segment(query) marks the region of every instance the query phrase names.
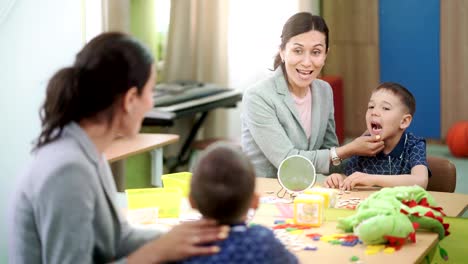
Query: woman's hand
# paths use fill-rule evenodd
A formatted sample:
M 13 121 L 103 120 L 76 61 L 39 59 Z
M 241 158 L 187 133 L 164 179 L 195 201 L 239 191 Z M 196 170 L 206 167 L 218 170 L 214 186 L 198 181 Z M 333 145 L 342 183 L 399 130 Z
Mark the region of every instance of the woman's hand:
M 336 173 L 333 173 L 327 177 L 324 183 L 325 187 L 332 188 L 341 188 L 343 184 L 344 179 L 346 178 L 344 175 Z
M 354 172 L 354 173 L 350 175 L 345 179 L 344 178 L 342 189 L 345 190 L 351 190 L 356 186 L 358 185 L 363 186 L 372 186 L 376 184 L 374 182 L 375 176 L 360 172 Z
M 127 259 L 128 263 L 159 263 L 184 259 L 193 256 L 214 254 L 220 251 L 219 246 L 203 246 L 203 244 L 214 242 L 224 239 L 228 236 L 229 230 L 229 226 L 218 226 L 214 220 L 203 219 L 196 221 L 183 223 L 173 228 L 166 234 L 155 240 L 148 243 L 132 254 Z
M 367 156 L 374 156 L 378 153 L 382 151 L 384 148 L 384 142 L 382 139 L 379 135 L 364 135 L 355 139 L 350 143 L 353 147 L 353 151 L 352 155 Z

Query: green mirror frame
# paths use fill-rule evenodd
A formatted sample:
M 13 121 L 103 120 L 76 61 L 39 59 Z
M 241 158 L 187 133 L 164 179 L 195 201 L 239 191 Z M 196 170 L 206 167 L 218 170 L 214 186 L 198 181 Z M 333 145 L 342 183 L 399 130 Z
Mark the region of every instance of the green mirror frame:
M 310 160 L 303 156 L 299 155 L 294 155 L 288 157 L 282 161 L 279 167 L 278 166 L 277 178 L 282 188 L 277 194 L 278 197 L 282 198 L 288 193 L 293 196 L 307 189 L 312 187 L 315 183 L 317 177 L 315 168 L 313 164 Z M 280 194 L 284 188 L 284 192 L 282 196 Z

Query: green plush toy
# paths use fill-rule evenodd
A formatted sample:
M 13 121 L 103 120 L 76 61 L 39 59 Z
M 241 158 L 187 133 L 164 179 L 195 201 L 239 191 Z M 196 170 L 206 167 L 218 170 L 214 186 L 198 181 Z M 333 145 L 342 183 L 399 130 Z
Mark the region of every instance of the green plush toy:
M 337 227 L 347 232 L 354 232 L 365 244 L 388 244 L 397 248 L 401 247 L 407 240 L 415 241 L 415 233 L 416 229 L 426 229 L 438 233 L 440 240 L 449 234 L 448 229 L 449 225 L 442 222 L 445 215 L 440 207 L 437 207 L 434 199 L 429 193 L 419 186 L 406 187 L 402 187 L 384 188 L 377 192 L 372 194 L 358 205 L 356 214 L 343 219 L 339 219 Z

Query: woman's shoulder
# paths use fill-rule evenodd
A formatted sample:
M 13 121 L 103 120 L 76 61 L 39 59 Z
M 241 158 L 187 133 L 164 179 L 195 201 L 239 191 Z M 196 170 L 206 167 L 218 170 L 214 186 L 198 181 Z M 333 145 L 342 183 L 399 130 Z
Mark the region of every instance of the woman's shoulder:
M 70 138 L 60 138 L 43 146 L 34 153 L 33 160 L 31 166 L 41 171 L 41 174 L 52 176 L 64 170 L 78 170 L 88 172 L 91 174 L 94 169 L 93 163 L 89 161 L 87 156 L 78 143 Z
M 84 153 L 80 149 L 79 143 L 75 141 L 70 138 L 63 136 L 39 148 L 35 153 L 36 158 L 41 159 L 54 159 L 60 156 L 63 160 L 67 160 L 79 158 Z
M 73 189 L 87 188 L 95 183 L 97 177 L 95 177 L 97 171 L 95 165 L 87 159 L 85 154 L 81 151 L 77 143 L 70 140 L 58 139 L 45 145 L 34 151 L 28 163 L 20 173 L 19 177 L 20 181 L 17 188 L 27 191 L 29 197 L 36 199 L 43 193 L 50 191 L 56 188 L 75 188 Z M 67 182 L 71 184 L 63 184 Z

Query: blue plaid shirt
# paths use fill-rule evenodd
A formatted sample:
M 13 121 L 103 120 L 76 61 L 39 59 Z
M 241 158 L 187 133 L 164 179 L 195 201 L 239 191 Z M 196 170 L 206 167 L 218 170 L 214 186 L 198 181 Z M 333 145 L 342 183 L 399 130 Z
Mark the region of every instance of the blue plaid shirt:
M 361 172 L 369 174 L 392 175 L 411 174 L 411 169 L 417 165 L 421 165 L 428 166 L 426 156 L 426 144 L 425 139 L 415 136 L 411 133 L 405 132 L 400 139 L 400 140 L 396 147 L 386 156 L 382 151 L 374 157 L 354 156 L 347 161 L 345 165 L 345 175 L 348 176 L 355 172 Z
M 281 242 L 277 239 L 272 231 L 265 227 L 257 225 L 248 228 L 245 224 L 231 226 L 231 230 L 228 238 L 216 244 L 220 246 L 221 251 L 215 255 L 201 256 L 191 258 L 179 263 L 190 264 L 205 263 L 243 263 L 247 264 L 251 263 L 266 264 L 283 264 L 298 263 L 296 256 L 289 252 Z

